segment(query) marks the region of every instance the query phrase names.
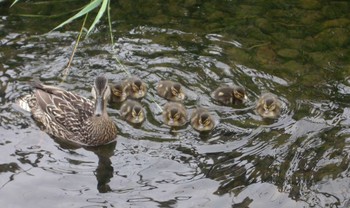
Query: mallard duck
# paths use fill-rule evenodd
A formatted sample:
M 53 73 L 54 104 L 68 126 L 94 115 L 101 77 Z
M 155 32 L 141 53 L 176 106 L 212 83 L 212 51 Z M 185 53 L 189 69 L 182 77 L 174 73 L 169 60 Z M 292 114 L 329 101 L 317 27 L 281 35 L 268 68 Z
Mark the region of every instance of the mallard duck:
M 109 143 L 115 140 L 117 135 L 117 129 L 115 124 L 109 116 L 108 117 L 106 106 L 111 92 L 106 77 L 100 76 L 95 79 L 92 89 L 93 101 L 68 91 L 53 86 L 45 85 L 38 81 L 34 81 L 32 85 L 34 89 L 34 93 L 23 97 L 18 100 L 20 107 L 31 112 L 34 119 L 35 120 L 42 124 L 47 133 L 59 139 L 67 142 L 85 146 L 96 146 Z
M 132 77 L 127 79 L 123 81 L 123 83 L 125 87 L 125 91 L 130 98 L 138 99 L 143 98 L 146 94 L 147 90 L 147 86 L 140 78 L 136 77 Z
M 160 81 L 157 86 L 157 93 L 162 97 L 171 101 L 181 101 L 185 99 L 185 95 L 180 84 L 178 82 L 174 82 L 169 80 L 162 80 L 164 81 Z
M 214 120 L 210 114 L 209 111 L 203 108 L 198 108 L 192 113 L 190 121 L 193 128 L 198 131 L 202 132 L 205 131 L 209 131 L 213 129 L 215 124 Z
M 182 126 L 187 123 L 187 113 L 185 108 L 183 104 L 174 102 L 170 102 L 166 104 L 165 105 L 163 109 L 163 119 L 165 124 L 169 126 L 175 127 Z
M 125 87 L 123 83 L 121 82 L 119 82 L 115 84 L 110 84 L 111 93 L 111 97 L 110 101 L 114 103 L 119 103 L 125 101 L 125 100 L 127 97 L 127 93 L 125 91 Z
M 212 93 L 212 97 L 219 102 L 225 105 L 229 105 L 242 103 L 243 101 L 247 100 L 247 98 L 246 93 L 244 88 L 240 86 L 230 87 L 232 86 L 222 86 L 218 88 Z
M 272 119 L 276 118 L 280 115 L 281 109 L 281 103 L 278 99 L 276 95 L 269 93 L 264 93 L 259 99 L 256 105 L 256 110 L 259 115 L 264 118 L 272 118 Z
M 126 100 L 122 105 L 120 109 L 121 116 L 127 121 L 131 123 L 135 123 L 135 124 L 143 122 L 145 118 L 145 115 L 144 110 L 142 106 L 139 102 L 132 100 Z

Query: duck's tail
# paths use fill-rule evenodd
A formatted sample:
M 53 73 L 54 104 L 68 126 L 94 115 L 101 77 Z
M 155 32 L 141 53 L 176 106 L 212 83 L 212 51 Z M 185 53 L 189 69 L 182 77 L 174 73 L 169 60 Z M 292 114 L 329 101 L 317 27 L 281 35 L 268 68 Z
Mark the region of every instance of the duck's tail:
M 20 107 L 22 109 L 26 111 L 30 112 L 31 110 L 30 102 L 32 98 L 32 95 L 28 94 L 30 95 L 26 95 L 17 99 L 16 102 Z

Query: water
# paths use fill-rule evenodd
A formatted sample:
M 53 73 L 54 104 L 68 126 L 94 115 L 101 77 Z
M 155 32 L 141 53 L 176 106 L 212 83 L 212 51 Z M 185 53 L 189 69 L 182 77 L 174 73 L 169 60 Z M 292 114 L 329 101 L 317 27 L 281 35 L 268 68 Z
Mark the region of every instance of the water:
M 154 0 L 145 2 L 121 1 L 112 3 L 113 32 L 115 36 L 115 45 L 110 45 L 107 24 L 101 23 L 96 31 L 80 44 L 67 79 L 63 82 L 60 75 L 71 55 L 81 22 L 76 21 L 59 31 L 46 33 L 69 17 L 51 18 L 34 18 L 17 16 L 21 14 L 54 15 L 82 5 L 77 4 L 52 3 L 48 4 L 20 3 L 9 9 L 10 1 L 0 2 L 0 150 L 2 158 L 0 164 L 0 202 L 8 207 L 230 207 L 350 207 L 349 152 L 349 126 L 350 62 L 348 57 L 350 40 L 348 33 L 350 25 L 349 10 L 350 4 L 346 1 L 323 2 L 316 0 L 266 2 L 262 1 L 195 1 L 167 2 Z M 105 74 L 112 81 L 117 81 L 128 76 L 121 66 L 116 63 L 116 57 L 122 62 L 128 72 L 141 78 L 150 85 L 149 95 L 142 102 L 147 111 L 147 121 L 137 128 L 120 119 L 117 105 L 113 105 L 108 109 L 120 132 L 117 143 L 97 148 L 71 148 L 52 139 L 32 120 L 29 114 L 20 110 L 13 103 L 15 99 L 30 92 L 28 81 L 36 76 L 47 84 L 57 85 L 90 98 L 91 85 L 96 75 Z M 212 132 L 205 135 L 197 133 L 188 125 L 176 131 L 172 131 L 161 122 L 161 113 L 157 105 L 163 105 L 167 102 L 156 95 L 155 84 L 164 78 L 178 81 L 185 87 L 188 98 L 184 103 L 190 112 L 197 106 L 205 106 L 213 112 L 218 124 Z M 249 99 L 244 105 L 229 107 L 219 105 L 210 98 L 210 93 L 223 83 L 246 86 Z M 262 120 L 254 111 L 254 105 L 260 94 L 266 91 L 274 93 L 283 101 L 282 117 L 274 121 Z

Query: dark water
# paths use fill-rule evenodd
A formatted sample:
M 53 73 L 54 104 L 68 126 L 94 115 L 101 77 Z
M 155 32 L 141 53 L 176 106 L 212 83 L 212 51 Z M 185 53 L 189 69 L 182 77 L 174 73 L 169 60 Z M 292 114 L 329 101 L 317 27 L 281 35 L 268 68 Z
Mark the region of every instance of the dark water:
M 20 3 L 9 9 L 10 1 L 0 1 L 0 203 L 9 207 L 279 207 L 350 207 L 350 118 L 350 49 L 350 3 L 346 1 L 332 1 L 310 0 L 269 2 L 265 1 L 151 1 L 112 1 L 113 32 L 115 36 L 115 46 L 110 45 L 107 22 L 103 21 L 90 37 L 81 42 L 72 64 L 71 72 L 65 82 L 60 78 L 71 54 L 82 20 L 76 21 L 59 31 L 47 33 L 70 15 L 56 18 L 21 16 L 25 14 L 57 15 L 83 5 L 78 3 Z M 141 77 L 150 87 L 149 96 L 142 101 L 147 110 L 147 120 L 137 129 L 119 118 L 118 106 L 110 106 L 109 112 L 120 130 L 117 143 L 94 149 L 72 149 L 58 143 L 46 134 L 34 123 L 29 114 L 20 110 L 13 103 L 15 99 L 30 92 L 28 81 L 37 76 L 47 84 L 53 84 L 88 97 L 94 77 L 99 74 L 106 74 L 112 82 L 129 76 L 115 60 L 120 59 L 127 72 Z M 184 104 L 190 111 L 198 105 L 207 107 L 214 113 L 219 123 L 209 135 L 201 135 L 188 126 L 174 132 L 161 123 L 161 113 L 157 105 L 163 106 L 166 102 L 156 95 L 155 86 L 160 79 L 170 79 L 178 81 L 185 86 L 188 97 Z M 245 105 L 233 107 L 218 106 L 208 95 L 222 83 L 246 86 L 249 100 Z M 283 102 L 282 116 L 274 121 L 265 121 L 255 114 L 253 107 L 259 95 L 264 91 L 274 92 Z

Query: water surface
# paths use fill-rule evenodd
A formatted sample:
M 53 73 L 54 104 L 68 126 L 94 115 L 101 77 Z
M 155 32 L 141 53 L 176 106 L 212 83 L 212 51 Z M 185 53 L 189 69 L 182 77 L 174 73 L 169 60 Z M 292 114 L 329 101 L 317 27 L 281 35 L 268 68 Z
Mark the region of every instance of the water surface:
M 0 150 L 2 157 L 0 164 L 0 202 L 8 207 L 233 207 L 348 207 L 350 203 L 349 152 L 349 121 L 350 67 L 349 55 L 350 4 L 346 1 L 327 2 L 315 0 L 266 2 L 262 1 L 124 1 L 112 2 L 112 23 L 115 45 L 110 45 L 107 22 L 102 21 L 91 36 L 81 42 L 73 61 L 70 73 L 66 80 L 62 80 L 62 71 L 66 66 L 74 46 L 82 20 L 74 22 L 58 31 L 47 33 L 70 15 L 56 18 L 26 17 L 22 14 L 54 15 L 82 6 L 79 2 L 67 4 L 22 2 L 9 9 L 10 1 L 2 1 L 0 6 Z M 149 86 L 149 95 L 142 102 L 147 111 L 147 120 L 137 128 L 120 119 L 118 105 L 111 105 L 108 110 L 120 132 L 116 143 L 97 148 L 72 148 L 59 143 L 43 132 L 27 113 L 20 110 L 14 103 L 15 99 L 30 92 L 28 81 L 36 77 L 48 84 L 56 85 L 90 98 L 91 85 L 96 75 L 105 74 L 113 82 L 129 77 L 126 71 L 143 79 Z M 161 79 L 169 79 L 180 82 L 185 88 L 188 96 L 184 103 L 190 112 L 198 106 L 204 106 L 211 110 L 218 123 L 212 132 L 205 135 L 197 133 L 188 125 L 176 131 L 172 131 L 161 122 L 161 112 L 157 105 L 162 106 L 167 102 L 156 94 L 155 86 Z M 249 101 L 237 106 L 222 106 L 212 100 L 210 93 L 221 84 L 240 85 L 247 89 Z M 274 121 L 261 119 L 254 111 L 254 105 L 260 94 L 267 91 L 278 95 L 283 104 L 282 116 Z M 124 67 L 119 66 L 116 59 L 120 60 Z

